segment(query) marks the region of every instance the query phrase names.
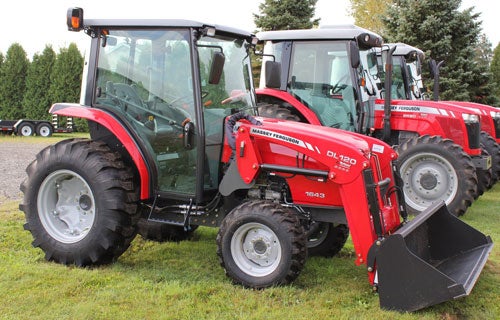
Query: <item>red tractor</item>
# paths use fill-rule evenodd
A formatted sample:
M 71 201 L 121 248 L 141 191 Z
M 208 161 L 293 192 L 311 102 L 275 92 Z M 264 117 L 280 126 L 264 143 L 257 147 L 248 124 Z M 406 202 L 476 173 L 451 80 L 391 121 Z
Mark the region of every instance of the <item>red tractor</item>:
M 257 37 L 264 46 L 260 88 L 256 91 L 262 115 L 290 119 L 294 117 L 299 121 L 353 131 L 378 138 L 395 147 L 399 155 L 399 164 L 406 204 L 410 213 L 418 213 L 436 201 L 445 201 L 450 211 L 457 216 L 464 214 L 476 197 L 478 180 L 477 174 L 491 168 L 491 158 L 482 154 L 480 140 L 479 114 L 451 104 L 442 103 L 438 105 L 430 101 L 418 101 L 396 100 L 381 99 L 377 95 L 383 88 L 379 73 L 376 55 L 373 50 L 382 46 L 381 37 L 364 29 L 354 26 L 341 26 L 318 29 L 271 31 L 257 33 Z
M 392 90 L 397 94 L 397 99 L 420 100 L 428 100 L 429 98 L 423 85 L 422 72 L 421 70 L 425 55 L 423 51 L 415 47 L 402 43 L 389 44 L 396 47 L 392 56 L 393 62 L 393 81 L 398 83 L 399 90 Z M 471 110 L 480 114 L 481 134 L 480 140 L 485 150 L 491 155 L 492 161 L 492 184 L 497 183 L 500 173 L 500 148 L 498 144 L 500 143 L 500 109 L 487 105 L 464 101 L 441 101 L 447 103 L 451 103 L 462 107 L 466 110 Z M 437 63 L 431 59 L 430 61 L 431 73 L 434 77 L 433 100 L 437 102 L 439 95 L 439 69 L 443 62 Z
M 163 231 L 178 235 L 189 233 L 198 226 L 218 227 L 217 254 L 226 274 L 236 283 L 253 289 L 291 283 L 303 269 L 311 242 L 329 254 L 342 248 L 347 237 L 347 228 L 340 232 L 331 225 L 348 225 L 354 247 L 357 265 L 366 265 L 369 283 L 378 290 L 382 308 L 410 311 L 469 295 L 482 270 L 493 245 L 491 239 L 450 214 L 443 202 L 437 203 L 408 222 L 398 182 L 394 175 L 397 153 L 386 144 L 374 138 L 341 130 L 257 116 L 249 53 L 257 40 L 249 33 L 232 28 L 182 20 L 84 20 L 82 8 L 68 10 L 68 28 L 73 31 L 83 30 L 91 37 L 91 46 L 86 58 L 81 103 L 56 103 L 50 110 L 54 114 L 88 119 L 91 139 L 64 140 L 41 151 L 27 169 L 28 176 L 21 186 L 25 198 L 19 208 L 27 215 L 25 227 L 34 237 L 33 245 L 42 249 L 47 260 L 69 265 L 86 266 L 113 262 L 127 249 L 134 238 L 141 220 L 167 226 Z M 316 236 L 320 230 L 328 230 L 323 237 Z

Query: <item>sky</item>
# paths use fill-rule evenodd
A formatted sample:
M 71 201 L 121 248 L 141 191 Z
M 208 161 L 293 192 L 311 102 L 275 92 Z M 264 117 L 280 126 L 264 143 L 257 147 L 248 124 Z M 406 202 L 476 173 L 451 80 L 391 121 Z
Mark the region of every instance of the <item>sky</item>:
M 51 44 L 56 52 L 74 42 L 83 51 L 88 43 L 88 37 L 82 32 L 68 32 L 66 26 L 66 10 L 71 7 L 80 7 L 84 9 L 84 17 L 93 18 L 172 18 L 196 20 L 202 22 L 226 25 L 249 31 L 255 31 L 253 14 L 260 14 L 258 6 L 265 0 L 214 0 L 210 1 L 192 0 L 142 0 L 133 2 L 125 0 L 52 0 L 48 1 L 32 0 L 16 0 L 9 3 L 9 8 L 4 7 L 0 12 L 0 51 L 5 55 L 9 47 L 16 42 L 20 44 L 27 53 L 29 60 L 36 53 L 41 53 L 47 44 Z M 473 12 L 481 13 L 483 31 L 488 37 L 494 48 L 500 41 L 500 23 L 497 17 L 500 7 L 500 1 L 484 0 L 462 0 L 462 8 L 476 7 Z M 318 0 L 316 6 L 316 13 L 315 18 L 321 18 L 320 24 L 345 24 L 354 22 L 353 18 L 349 16 L 348 11 L 350 4 L 350 0 Z

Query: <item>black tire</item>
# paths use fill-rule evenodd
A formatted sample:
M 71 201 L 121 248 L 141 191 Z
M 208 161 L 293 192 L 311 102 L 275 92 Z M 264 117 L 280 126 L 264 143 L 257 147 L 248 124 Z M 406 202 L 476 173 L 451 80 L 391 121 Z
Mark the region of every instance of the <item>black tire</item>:
M 85 266 L 106 264 L 115 261 L 129 246 L 137 231 L 136 225 L 140 215 L 137 205 L 138 191 L 134 184 L 134 177 L 131 170 L 125 166 L 119 154 L 111 151 L 104 143 L 81 139 L 62 141 L 41 151 L 27 169 L 28 178 L 21 184 L 21 190 L 24 194 L 23 202 L 20 206 L 26 217 L 25 229 L 30 231 L 34 239 L 32 244 L 44 251 L 47 260 L 69 265 Z
M 492 161 L 492 177 L 491 182 L 487 189 L 490 189 L 500 178 L 500 146 L 492 136 L 486 132 L 482 131 L 480 137 L 481 143 L 486 151 L 490 154 Z
M 349 234 L 349 229 L 347 225 L 343 224 L 335 225 L 331 223 L 319 222 L 316 226 L 312 226 L 311 232 L 309 232 L 307 245 L 309 257 L 310 256 L 332 257 L 339 253 L 347 241 Z
M 49 137 L 52 135 L 53 131 L 53 129 L 51 125 L 47 123 L 39 123 L 36 128 L 36 132 L 37 136 L 45 137 Z
M 450 212 L 457 217 L 463 215 L 472 203 L 477 190 L 477 178 L 474 166 L 470 156 L 465 153 L 462 148 L 451 140 L 436 136 L 424 135 L 407 140 L 397 148 L 399 169 L 403 183 L 404 196 L 410 214 L 417 214 L 429 206 L 432 202 L 444 200 Z
M 493 174 L 492 171 L 493 171 L 491 167 L 488 169 L 484 169 L 476 168 L 476 173 L 478 181 L 477 187 L 477 191 L 474 197 L 476 201 L 480 196 L 484 194 L 484 192 L 491 188 L 492 184 L 492 182 L 491 184 Z M 481 145 L 481 155 L 484 156 L 489 156 L 489 154 L 486 150 L 482 144 Z
M 258 114 L 263 117 L 279 119 L 293 121 L 300 122 L 300 118 L 297 116 L 291 113 L 291 111 L 287 109 L 276 104 L 262 103 L 257 104 L 258 110 Z
M 34 126 L 30 123 L 26 122 L 22 122 L 17 129 L 17 131 L 18 135 L 25 136 L 32 136 L 35 132 Z
M 288 284 L 297 278 L 304 266 L 307 255 L 306 235 L 297 215 L 293 212 L 275 203 L 263 201 L 251 201 L 242 204 L 232 210 L 223 220 L 217 236 L 217 252 L 221 266 L 225 269 L 226 275 L 236 283 L 244 286 L 258 289 L 278 285 Z
M 189 230 L 186 231 L 183 226 L 170 225 L 168 224 L 154 221 L 150 221 L 146 218 L 141 218 L 138 223 L 138 232 L 144 239 L 159 242 L 166 242 L 170 241 L 177 242 L 190 239 L 195 231 L 198 227 L 197 225 L 191 225 Z

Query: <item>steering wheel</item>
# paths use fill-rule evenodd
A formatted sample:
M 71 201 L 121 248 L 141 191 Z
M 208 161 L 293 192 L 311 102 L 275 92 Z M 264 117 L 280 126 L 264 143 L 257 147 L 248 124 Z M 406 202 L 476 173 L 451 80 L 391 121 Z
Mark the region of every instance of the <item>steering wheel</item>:
M 339 79 L 336 84 L 332 86 L 331 91 L 331 95 L 333 95 L 337 94 L 342 90 L 344 90 L 348 85 L 344 83 L 349 79 L 349 75 L 347 74 L 346 74 Z

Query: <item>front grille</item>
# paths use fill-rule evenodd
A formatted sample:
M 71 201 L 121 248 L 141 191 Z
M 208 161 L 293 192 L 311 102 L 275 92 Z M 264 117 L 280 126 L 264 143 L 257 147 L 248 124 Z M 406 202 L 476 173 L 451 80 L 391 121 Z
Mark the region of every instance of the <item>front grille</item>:
M 480 148 L 480 124 L 478 123 L 467 123 L 466 125 L 468 138 L 469 142 L 469 148 L 472 149 L 476 149 Z

